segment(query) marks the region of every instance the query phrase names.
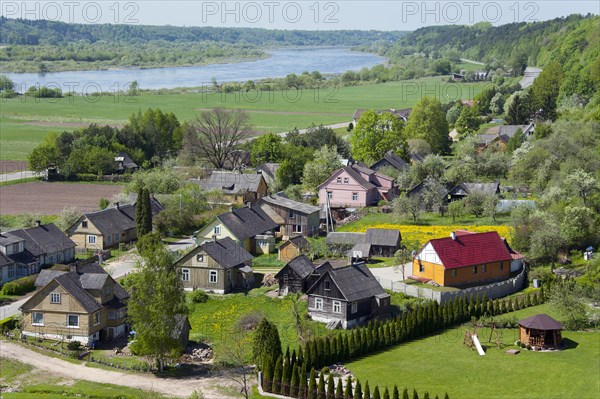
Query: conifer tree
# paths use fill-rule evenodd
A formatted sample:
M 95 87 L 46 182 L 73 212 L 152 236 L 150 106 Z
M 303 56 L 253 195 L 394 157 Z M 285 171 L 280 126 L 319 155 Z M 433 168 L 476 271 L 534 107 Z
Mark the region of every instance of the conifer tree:
M 281 394 L 281 387 L 282 365 L 282 361 L 283 363 L 282 355 L 279 355 L 275 363 L 274 371 L 273 376 L 273 381 L 272 385 L 271 392 L 279 394 L 280 392 Z
M 344 396 L 343 393 L 342 379 L 340 377 L 337 382 L 336 390 L 335 394 L 335 398 L 338 399 L 343 399 Z
M 292 369 L 292 374 L 290 382 L 289 391 L 289 396 L 296 398 L 298 397 L 299 387 L 299 373 L 297 364 L 294 364 L 293 368 Z
M 281 381 L 281 394 L 288 396 L 289 394 L 289 389 L 291 381 L 291 370 L 289 356 L 289 349 L 284 356 L 283 363 Z
M 309 380 L 308 383 L 308 391 L 307 398 L 310 399 L 316 399 L 317 397 L 317 389 L 316 372 L 314 368 L 311 369 Z
M 327 394 L 326 398 L 329 399 L 335 399 L 335 382 L 332 373 L 330 373 L 328 377 L 327 384 Z
M 271 356 L 263 356 L 262 375 L 262 386 L 264 390 L 269 391 L 272 389 L 273 368 L 274 366 L 273 361 Z
M 325 381 L 323 372 L 319 372 L 319 380 L 317 388 L 317 399 L 326 399 Z
M 390 394 L 388 388 L 386 387 L 384 391 L 383 398 L 384 399 L 390 399 Z
M 363 398 L 366 399 L 371 399 L 370 389 L 368 381 L 368 379 L 365 383 Z
M 253 360 L 258 364 L 262 363 L 262 358 L 267 354 L 275 359 L 279 356 L 282 355 L 281 344 L 277 328 L 274 324 L 270 322 L 264 317 L 259 323 L 256 330 L 253 345 Z
M 415 389 L 413 389 L 413 392 L 412 399 L 419 399 L 419 396 Z
M 399 394 L 399 390 L 396 384 L 395 386 L 394 384 L 393 395 L 392 399 L 400 399 Z
M 444 399 L 449 399 L 449 397 L 447 393 L 445 393 Z
M 363 399 L 363 394 L 361 384 L 359 380 L 357 380 L 355 384 L 354 395 L 354 399 Z
M 352 379 L 351 376 L 348 376 L 346 380 L 345 387 L 344 395 L 344 399 L 353 399 L 352 383 Z
M 307 364 L 303 363 L 299 377 L 299 387 L 298 398 L 302 399 L 306 398 L 307 392 L 307 370 L 306 365 Z
M 375 386 L 373 393 L 372 399 L 381 399 L 380 394 L 380 392 L 378 386 Z
M 144 188 L 140 187 L 137 192 L 137 199 L 135 209 L 135 216 L 136 228 L 138 233 L 138 237 L 140 237 L 144 234 L 140 234 L 140 233 L 143 229 L 143 225 L 144 221 L 143 214 L 144 207 L 142 205 L 143 200 L 144 196 L 143 194 Z
M 409 399 L 409 395 L 408 390 L 405 386 L 405 388 L 403 392 L 403 399 Z
M 423 399 L 430 399 L 429 393 L 426 391 L 424 394 Z
M 299 366 L 300 368 L 303 363 L 304 359 L 304 352 L 302 348 L 302 346 L 301 345 L 298 349 L 297 359 L 297 363 Z

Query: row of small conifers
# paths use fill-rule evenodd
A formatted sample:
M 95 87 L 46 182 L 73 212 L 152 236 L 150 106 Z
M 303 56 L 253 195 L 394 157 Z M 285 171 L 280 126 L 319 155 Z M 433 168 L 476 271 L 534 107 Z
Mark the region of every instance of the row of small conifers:
M 493 316 L 540 304 L 546 300 L 543 289 L 539 292 L 506 299 L 489 300 L 485 294 L 481 297 L 459 298 L 442 305 L 433 301 L 404 312 L 400 317 L 385 321 L 370 321 L 367 326 L 345 331 L 340 331 L 331 336 L 315 338 L 306 342 L 305 346 L 290 352 L 289 347 L 284 354 L 266 350 L 261 359 L 257 359 L 262 371 L 262 387 L 265 391 L 302 399 L 392 399 L 400 398 L 400 392 L 395 385 L 391 390 L 387 387 L 369 387 L 368 380 L 363 386 L 359 380 L 354 381 L 348 376 L 344 384 L 341 378 L 335 379 L 326 366 L 336 363 L 344 362 L 377 352 L 395 345 L 414 339 L 484 316 Z M 411 398 L 406 387 L 401 394 L 403 399 Z M 419 398 L 419 394 L 413 389 L 412 394 L 413 399 Z M 430 397 L 428 393 L 424 392 L 421 399 Z M 269 339 L 262 341 L 264 346 Z

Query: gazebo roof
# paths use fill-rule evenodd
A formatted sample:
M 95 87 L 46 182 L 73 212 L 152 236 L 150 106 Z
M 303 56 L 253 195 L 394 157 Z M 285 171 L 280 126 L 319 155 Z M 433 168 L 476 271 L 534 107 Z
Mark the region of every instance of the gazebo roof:
M 549 316 L 545 314 L 538 314 L 519 321 L 518 324 L 526 328 L 541 330 L 561 330 L 563 327 L 563 325 Z

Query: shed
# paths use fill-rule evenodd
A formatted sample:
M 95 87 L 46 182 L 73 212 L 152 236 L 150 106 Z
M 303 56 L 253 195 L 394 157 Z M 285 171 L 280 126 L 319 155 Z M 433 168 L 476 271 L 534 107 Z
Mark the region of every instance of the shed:
M 561 332 L 563 325 L 546 314 L 538 314 L 519 321 L 519 336 L 521 342 L 534 348 L 553 349 L 561 346 L 562 342 Z
M 287 262 L 293 259 L 302 254 L 307 250 L 308 246 L 308 241 L 302 236 L 296 236 L 284 242 L 279 248 L 278 252 L 279 256 L 279 260 Z

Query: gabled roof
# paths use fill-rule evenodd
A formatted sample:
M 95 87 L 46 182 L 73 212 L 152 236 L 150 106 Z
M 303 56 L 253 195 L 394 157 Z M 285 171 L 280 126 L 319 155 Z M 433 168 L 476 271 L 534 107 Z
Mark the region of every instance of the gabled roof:
M 202 244 L 198 247 L 225 269 L 229 269 L 242 264 L 253 259 L 253 256 L 249 253 L 241 246 L 229 237 L 228 237 L 215 241 L 209 241 Z
M 502 261 L 511 261 L 512 257 L 497 232 L 493 231 L 492 232 L 476 233 L 469 234 L 465 231 L 455 235 L 455 240 L 451 237 L 433 239 L 429 241 L 443 265 L 445 269 L 451 269 Z
M 504 135 L 508 137 L 508 138 L 512 138 L 516 133 L 519 129 L 525 134 L 529 129 L 532 125 L 530 124 L 528 125 L 503 125 L 499 127 L 499 135 Z
M 380 167 L 387 162 L 391 166 L 397 170 L 402 171 L 410 168 L 410 165 L 402 159 L 402 158 L 391 151 L 389 151 L 385 156 L 371 166 L 371 169 L 375 169 Z
M 364 242 L 365 238 L 365 233 L 349 232 L 330 232 L 326 238 L 326 244 L 331 245 L 331 244 L 346 245 L 353 245 Z
M 354 253 L 356 252 L 360 252 L 364 258 L 368 257 L 370 253 L 372 244 L 368 243 L 362 242 L 364 243 L 359 243 L 355 244 L 349 252 L 348 255 L 349 257 L 353 257 Z
M 290 261 L 285 265 L 292 269 L 302 280 L 310 275 L 315 271 L 315 267 L 313 263 L 309 259 L 306 255 L 299 255 Z M 283 268 L 275 276 L 277 279 Z
M 385 290 L 382 287 L 365 264 L 355 264 L 340 268 L 327 270 L 308 291 L 309 295 L 317 285 L 328 275 L 338 288 L 345 299 L 350 302 L 373 297 L 377 295 L 386 294 Z
M 224 194 L 228 194 L 232 195 L 239 194 L 243 194 L 247 192 L 257 192 L 259 189 L 261 181 L 265 181 L 261 173 L 245 174 L 235 172 L 217 171 L 213 171 L 211 175 L 208 179 L 192 179 L 190 180 L 200 185 L 204 191 L 218 190 L 222 190 Z
M 401 238 L 400 231 L 395 229 L 369 228 L 367 228 L 366 233 L 365 242 L 373 245 L 384 246 L 394 246 L 399 245 Z
M 498 193 L 499 189 L 499 181 L 494 183 L 462 183 L 463 187 L 471 194 L 478 192 L 489 195 L 494 195 Z
M 5 247 L 9 245 L 18 243 L 22 241 L 24 241 L 24 239 L 20 237 L 15 235 L 11 232 L 3 232 L 1 233 L 0 234 L 0 246 L 4 246 Z
M 53 280 L 62 286 L 70 295 L 70 296 L 82 306 L 86 312 L 91 313 L 96 311 L 102 308 L 102 305 L 87 291 L 83 287 L 79 275 L 75 272 L 69 272 L 56 276 Z
M 118 170 L 127 169 L 135 169 L 140 167 L 131 159 L 131 157 L 125 152 L 120 152 L 115 156 L 115 161 L 120 163 L 119 167 L 117 168 Z
M 272 181 L 276 176 L 276 172 L 279 167 L 280 163 L 264 163 L 256 168 L 258 172 L 263 174 L 263 178 L 266 174 Z
M 36 288 L 37 287 L 43 287 L 45 286 L 56 277 L 60 276 L 60 275 L 68 273 L 69 272 L 64 271 L 47 269 L 42 269 L 44 270 L 41 270 L 34 284 Z
M 3 254 L 0 251 L 0 267 L 7 266 L 9 266 L 15 263 L 13 260 L 7 257 Z M 1 274 L 1 270 L 0 272 Z
M 47 253 L 51 253 L 65 250 L 70 248 L 74 248 L 77 245 L 53 223 L 42 225 L 26 229 L 22 229 L 13 231 L 11 233 L 24 239 L 25 241 L 24 247 L 36 257 Z
M 97 274 L 99 273 L 85 273 L 80 276 L 80 280 L 83 288 L 87 290 L 88 289 L 101 290 L 104 286 L 109 277 L 108 273 Z
M 255 236 L 278 228 L 280 226 L 275 222 L 258 206 L 253 206 L 236 209 L 227 213 L 222 214 L 217 217 L 234 236 L 239 240 L 244 240 Z
M 412 152 L 410 156 L 411 157 L 411 161 L 416 162 L 422 162 L 424 161 L 424 157 L 420 154 L 416 152 Z
M 561 330 L 563 327 L 563 325 L 549 316 L 545 314 L 538 314 L 519 321 L 518 324 L 526 328 L 541 330 Z
M 283 243 L 280 248 L 284 248 L 283 247 L 288 245 L 292 245 L 292 244 L 298 248 L 304 248 L 308 246 L 308 241 L 302 236 L 294 236 L 288 240 Z
M 277 193 L 266 196 L 261 199 L 261 202 L 277 206 L 300 213 L 308 215 L 314 213 L 319 212 L 320 208 L 315 206 L 292 200 L 288 198 L 282 193 Z

